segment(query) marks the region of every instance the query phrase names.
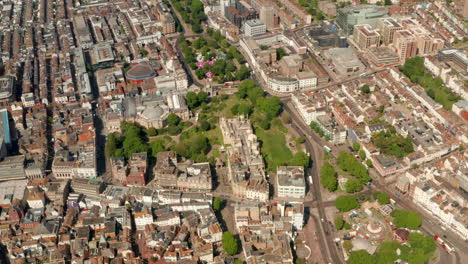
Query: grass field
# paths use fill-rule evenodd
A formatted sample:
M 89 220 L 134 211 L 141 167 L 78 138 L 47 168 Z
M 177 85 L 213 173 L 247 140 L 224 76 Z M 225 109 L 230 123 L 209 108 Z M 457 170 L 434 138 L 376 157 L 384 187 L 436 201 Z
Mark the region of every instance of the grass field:
M 430 74 L 426 73 L 423 77 L 420 77 L 419 82 L 421 86 L 425 88 L 426 93 L 430 96 L 437 102 L 441 104 L 445 109 L 450 110 L 453 104 L 459 100 L 460 100 L 460 97 L 452 92 L 449 88 L 446 87 L 441 79 L 432 77 Z M 430 90 L 434 91 L 433 92 L 432 97 Z
M 256 134 L 258 138 L 262 143 L 261 151 L 264 157 L 267 167 L 269 171 L 276 171 L 277 166 L 280 166 L 285 164 L 293 158 L 293 154 L 287 145 L 285 136 L 284 131 L 281 127 L 276 125 L 272 127 L 266 131 L 260 128 L 256 127 Z

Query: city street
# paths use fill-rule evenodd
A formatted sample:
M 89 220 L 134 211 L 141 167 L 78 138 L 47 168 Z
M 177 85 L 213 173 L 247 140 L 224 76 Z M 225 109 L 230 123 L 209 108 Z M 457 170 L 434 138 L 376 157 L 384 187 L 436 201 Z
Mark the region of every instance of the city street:
M 296 129 L 306 140 L 306 145 L 307 149 L 315 159 L 312 168 L 308 170 L 313 179 L 312 189 L 314 200 L 305 202 L 304 205 L 311 208 L 317 208 L 319 213 L 320 218 L 324 218 L 324 222 L 320 222 L 318 226 L 320 229 L 321 239 L 327 242 L 325 248 L 327 252 L 325 255 L 327 259 L 337 261 L 340 254 L 337 254 L 331 235 L 327 236 L 323 234 L 328 232 L 326 222 L 328 221 L 325 216 L 324 208 L 334 206 L 334 201 L 322 201 L 321 188 L 319 184 L 319 169 L 321 165 L 319 161 L 324 160 L 318 155 L 323 154 L 322 148 L 323 144 L 321 138 L 313 132 L 303 123 L 301 118 L 295 109 L 289 103 L 289 98 L 282 98 L 284 105 L 284 109 L 290 113 L 293 122 L 292 127 Z M 381 185 L 378 180 L 373 182 L 372 188 L 388 193 L 396 202 L 397 206 L 403 209 L 415 211 L 419 213 L 423 216 L 423 222 L 421 230 L 432 236 L 446 234 L 448 244 L 455 247 L 456 251 L 454 254 L 449 254 L 439 246 L 437 247 L 440 254 L 440 263 L 454 263 L 461 264 L 466 257 L 466 253 L 462 251 L 467 246 L 465 241 L 460 240 L 459 236 L 447 230 L 443 230 L 436 220 L 418 207 L 411 201 L 399 198 L 393 195 L 394 191 L 389 185 Z M 330 146 L 333 156 L 338 153 L 339 146 Z M 378 179 L 379 175 L 371 175 Z M 335 264 L 340 262 L 331 262 Z
M 324 207 L 322 200 L 321 188 L 319 184 L 319 169 L 321 166 L 320 161 L 323 161 L 323 151 L 318 140 L 312 139 L 315 135 L 310 133 L 310 128 L 304 125 L 301 119 L 296 113 L 288 104 L 284 104 L 284 109 L 291 114 L 292 126 L 306 141 L 305 143 L 306 149 L 310 154 L 313 160 L 312 167 L 306 170 L 306 174 L 311 176 L 314 183 L 311 187 L 316 203 L 320 220 L 318 225 L 320 241 L 325 241 L 324 247 L 322 246 L 325 260 L 331 263 L 341 263 L 343 262 L 340 256 L 337 252 L 331 234 L 332 230 L 329 229 L 326 223 L 329 221 L 326 217 Z

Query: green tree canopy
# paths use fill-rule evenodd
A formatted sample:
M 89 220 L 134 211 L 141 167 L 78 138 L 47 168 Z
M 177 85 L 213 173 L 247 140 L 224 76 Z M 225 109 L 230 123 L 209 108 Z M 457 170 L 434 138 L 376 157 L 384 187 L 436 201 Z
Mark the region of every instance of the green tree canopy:
M 157 136 L 157 130 L 153 127 L 149 127 L 151 128 L 146 129 L 146 134 L 151 137 L 156 136 Z
M 310 163 L 310 157 L 304 152 L 300 151 L 296 153 L 295 153 L 292 159 L 289 163 L 288 165 L 293 166 L 297 166 L 308 167 Z
M 429 236 L 414 232 L 411 232 L 408 238 L 408 241 L 411 246 L 411 247 L 421 249 L 424 255 L 427 256 L 429 255 L 432 256 L 432 254 L 436 249 L 436 244 L 434 240 L 431 236 Z M 424 260 L 427 261 L 428 259 Z
M 224 232 L 222 236 L 222 244 L 223 248 L 226 252 L 228 254 L 232 256 L 238 253 L 238 241 L 233 235 L 231 232 L 227 231 L 228 232 Z
M 338 183 L 337 174 L 333 167 L 330 163 L 326 162 L 325 162 L 320 171 L 320 182 L 322 186 L 326 188 L 330 191 L 332 192 L 337 190 Z
M 186 94 L 186 98 L 187 106 L 191 109 L 192 109 L 198 106 L 199 104 L 198 98 L 196 93 L 191 91 Z
M 211 125 L 208 121 L 204 120 L 203 120 L 200 125 L 200 127 L 203 131 L 207 131 L 211 129 Z
M 383 154 L 390 155 L 401 158 L 413 152 L 414 152 L 413 143 L 411 137 L 404 137 L 396 133 L 395 129 L 391 127 L 391 129 L 374 134 L 371 138 L 372 143 L 377 147 L 378 147 Z
M 370 92 L 370 87 L 366 84 L 367 85 L 363 85 L 361 88 L 361 92 L 365 94 L 369 94 Z
M 197 135 L 191 139 L 189 146 L 189 150 L 188 153 L 189 157 L 193 157 L 194 155 L 201 154 L 206 154 L 208 153 L 210 148 L 210 144 L 208 139 L 206 136 L 202 135 Z
M 262 98 L 264 96 L 264 92 L 262 88 L 258 86 L 256 82 L 251 80 L 245 80 L 239 85 L 238 89 L 237 96 L 242 99 L 247 98 L 254 104 L 256 103 L 258 98 Z
M 387 193 L 376 191 L 378 192 L 374 192 L 373 196 L 381 205 L 388 204 L 390 202 L 390 198 L 388 194 Z
M 338 210 L 342 212 L 346 212 L 351 210 L 353 209 L 360 208 L 360 205 L 355 196 L 351 195 L 344 195 L 338 197 L 335 202 L 335 205 Z
M 348 252 L 352 249 L 353 245 L 352 247 L 352 242 L 349 240 L 345 240 L 343 243 L 343 247 L 346 251 L 347 252 Z
M 123 121 L 121 124 L 121 128 L 124 139 L 122 144 L 123 148 L 123 152 L 126 158 L 130 158 L 133 153 L 146 152 L 148 151 L 148 146 L 146 143 L 145 133 L 143 132 L 142 128 L 133 123 Z
M 202 91 L 200 91 L 197 95 L 198 100 L 200 104 L 202 104 L 208 102 L 208 94 L 206 92 Z
M 240 104 L 235 104 L 231 109 L 232 114 L 237 115 L 239 115 L 250 116 L 253 111 L 253 109 L 252 105 L 246 103 L 242 103 Z
M 119 146 L 121 143 L 120 137 L 119 137 L 118 133 L 113 132 L 115 133 L 110 133 L 107 137 L 107 139 L 105 149 L 105 154 L 107 158 L 124 157 L 122 156 L 118 156 L 115 154 L 120 154 L 116 152 L 119 147 Z
M 337 230 L 341 230 L 343 227 L 345 222 L 344 221 L 342 217 L 336 217 L 334 221 L 335 227 Z
M 177 126 L 180 122 L 181 121 L 180 117 L 173 113 L 170 113 L 166 119 L 167 124 L 170 126 Z
M 346 192 L 351 193 L 353 193 L 361 191 L 363 188 L 363 186 L 361 182 L 357 179 L 349 179 L 345 184 L 345 188 Z
M 231 113 L 234 115 L 238 115 L 239 113 L 239 105 L 241 104 L 236 104 L 232 106 L 231 109 Z
M 262 88 L 256 85 L 247 91 L 247 96 L 250 101 L 254 104 L 255 104 L 258 98 L 260 98 L 264 97 L 264 92 Z
M 353 144 L 353 148 L 355 152 L 359 151 L 360 149 L 360 144 L 358 142 L 354 142 Z
M 151 153 L 154 157 L 157 157 L 157 153 L 162 152 L 167 150 L 165 146 L 164 140 L 158 138 L 150 143 Z
M 239 104 L 238 111 L 240 115 L 249 116 L 252 114 L 253 110 L 253 109 L 252 105 L 244 103 L 240 103 L 242 104 Z
M 252 80 L 245 80 L 241 82 L 238 87 L 238 91 L 237 94 L 239 98 L 243 99 L 247 97 L 248 96 L 248 92 L 251 88 L 252 89 L 257 86 L 256 82 Z
M 172 126 L 167 127 L 167 130 L 168 134 L 173 136 L 177 135 L 181 133 L 182 129 L 178 126 L 170 125 Z
M 189 146 L 183 142 L 179 142 L 174 146 L 173 150 L 179 155 L 184 157 L 188 157 L 188 152 Z
M 238 80 L 245 80 L 250 76 L 250 72 L 248 68 L 244 65 L 241 65 L 238 71 L 235 72 L 235 78 Z
M 208 101 L 208 95 L 206 92 L 202 91 L 201 90 L 198 94 L 196 93 L 191 91 L 186 94 L 186 98 L 187 106 L 191 109 L 195 108 Z
M 400 69 L 405 75 L 409 77 L 411 81 L 420 85 L 424 88 L 428 96 L 429 96 L 442 105 L 445 109 L 450 110 L 453 104 L 461 98 L 459 96 L 453 93 L 453 91 L 445 86 L 443 80 L 439 77 L 433 77 L 430 73 L 425 71 L 424 62 L 424 58 L 418 56 L 411 58 L 407 59 L 404 64 Z
M 314 121 L 312 121 L 310 125 L 311 128 L 321 137 L 325 136 L 325 133 L 324 132 L 318 124 Z
M 369 175 L 366 167 L 362 164 L 351 154 L 344 151 L 341 151 L 337 159 L 337 162 L 340 168 L 344 170 L 357 177 L 362 184 L 364 184 L 370 181 L 371 179 Z
M 219 30 L 215 30 L 217 31 L 214 31 L 213 36 L 212 35 L 213 39 L 215 39 L 217 41 L 223 40 L 223 37 L 220 31 Z
M 417 212 L 404 210 L 394 210 L 391 214 L 394 218 L 394 222 L 397 227 L 407 228 L 411 229 L 416 230 L 420 227 L 422 223 L 422 219 L 420 215 Z
M 268 130 L 270 129 L 270 125 L 271 125 L 269 120 L 265 119 L 263 119 L 259 121 L 258 124 L 263 130 Z
M 222 202 L 221 198 L 219 197 L 215 197 L 214 201 L 213 202 L 213 208 L 215 211 L 219 211 L 221 210 Z
M 283 57 L 287 55 L 287 52 L 283 49 L 285 48 L 280 48 L 282 47 L 276 49 L 277 59 L 278 60 L 279 60 Z
M 257 106 L 260 111 L 266 114 L 267 118 L 272 119 L 277 116 L 280 112 L 282 108 L 282 104 L 279 98 L 275 96 L 270 97 L 266 98 L 261 98 L 257 99 Z
M 359 153 L 359 157 L 363 160 L 365 160 L 366 156 L 366 154 L 364 150 L 360 150 Z
M 360 250 L 356 251 L 352 251 L 349 256 L 348 263 L 349 264 L 375 264 L 375 260 L 374 256 L 369 254 L 366 250 Z
M 405 61 L 404 65 L 401 69 L 403 73 L 410 77 L 411 81 L 416 82 L 417 82 L 417 78 L 424 75 L 425 71 L 424 63 L 424 59 L 422 57 L 416 56 L 417 57 L 410 58 Z
M 229 43 L 226 39 L 224 39 L 220 41 L 220 45 L 224 48 L 228 48 L 230 44 Z
M 203 47 L 207 45 L 207 40 L 201 36 L 193 42 L 193 47 L 197 49 L 201 49 Z
M 226 61 L 221 59 L 215 61 L 211 68 L 211 71 L 214 75 L 219 76 L 221 75 L 222 77 L 225 73 L 226 65 Z

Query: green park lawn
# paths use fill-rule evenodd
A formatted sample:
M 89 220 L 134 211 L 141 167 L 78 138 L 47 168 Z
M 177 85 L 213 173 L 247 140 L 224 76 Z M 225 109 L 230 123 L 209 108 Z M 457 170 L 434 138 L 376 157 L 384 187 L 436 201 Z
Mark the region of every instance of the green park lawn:
M 255 132 L 258 138 L 258 140 L 262 142 L 262 153 L 265 159 L 267 167 L 269 171 L 276 171 L 277 166 L 280 166 L 285 164 L 291 160 L 293 156 L 293 154 L 287 145 L 285 134 L 280 127 L 276 126 L 272 126 L 270 129 L 265 131 L 261 128 L 257 127 Z

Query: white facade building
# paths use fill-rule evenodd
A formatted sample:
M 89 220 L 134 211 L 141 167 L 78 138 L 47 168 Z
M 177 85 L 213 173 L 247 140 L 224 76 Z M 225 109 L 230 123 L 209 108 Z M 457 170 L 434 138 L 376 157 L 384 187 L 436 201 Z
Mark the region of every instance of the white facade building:
M 252 188 L 246 188 L 245 192 L 245 196 L 247 199 L 254 200 L 262 202 L 264 202 L 268 201 L 268 193 L 258 189 Z
M 326 101 L 324 97 L 318 94 L 306 93 L 292 93 L 291 99 L 295 107 L 301 116 L 305 123 L 305 124 L 310 125 L 311 122 L 317 120 L 318 116 L 327 114 L 325 113 L 326 106 Z
M 277 171 L 276 184 L 278 189 L 277 191 L 278 197 L 295 198 L 305 198 L 305 188 L 306 186 L 304 174 L 304 168 L 299 166 L 280 166 Z
M 266 26 L 262 21 L 258 19 L 253 19 L 255 20 L 249 20 L 244 23 L 244 32 L 246 36 L 253 36 L 262 34 L 266 33 Z
M 268 79 L 268 87 L 270 90 L 283 93 L 288 92 L 293 92 L 298 90 L 299 88 L 299 83 L 297 79 L 296 78 L 278 77 L 269 76 Z
M 297 76 L 299 83 L 299 89 L 309 89 L 316 88 L 318 80 L 316 74 L 312 72 L 300 72 L 295 75 Z
M 135 218 L 135 224 L 138 230 L 142 230 L 144 229 L 146 225 L 154 223 L 153 222 L 153 217 L 151 213 L 149 212 L 136 212 L 135 215 L 134 220 Z
M 165 226 L 180 225 L 180 217 L 178 213 L 174 212 L 164 215 L 155 217 L 157 218 L 155 222 L 158 226 Z
M 451 229 L 465 240 L 468 239 L 468 231 L 467 227 L 468 221 L 465 215 L 466 207 L 466 203 L 463 197 L 457 197 L 449 195 L 450 191 L 437 188 L 424 182 L 419 182 L 415 187 L 413 197 L 413 201 L 420 206 L 428 213 L 432 215 L 444 226 Z
M 43 193 L 35 192 L 30 194 L 29 193 L 27 200 L 28 206 L 35 209 L 38 208 L 44 208 L 45 204 L 45 197 Z

